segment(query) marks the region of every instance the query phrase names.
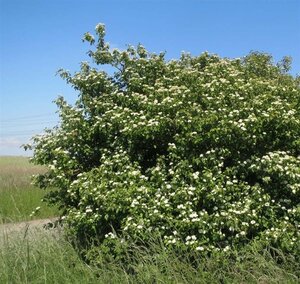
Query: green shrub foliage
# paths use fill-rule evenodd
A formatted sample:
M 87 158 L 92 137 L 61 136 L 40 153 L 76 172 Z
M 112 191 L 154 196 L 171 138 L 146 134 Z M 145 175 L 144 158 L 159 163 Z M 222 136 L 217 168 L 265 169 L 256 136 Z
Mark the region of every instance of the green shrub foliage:
M 233 59 L 223 58 L 206 52 L 198 56 L 183 53 L 179 60 L 166 60 L 164 53 L 156 54 L 150 53 L 141 45 L 134 47 L 130 46 L 124 51 L 113 49 L 104 40 L 105 30 L 102 24 L 96 26 L 96 38 L 87 32 L 83 38 L 93 46 L 89 54 L 94 64 L 82 63 L 80 71 L 72 75 L 68 71 L 60 70 L 60 75 L 80 93 L 75 105 L 71 106 L 61 96 L 57 101 L 61 121 L 57 127 L 46 131 L 44 135 L 34 137 L 32 144 L 25 146 L 34 149 L 33 162 L 48 166 L 48 173 L 35 177 L 35 181 L 41 188 L 54 187 L 58 189 L 47 197 L 50 202 L 58 203 L 63 211 L 63 219 L 78 239 L 96 239 L 101 247 L 110 246 L 120 235 L 126 239 L 145 241 L 156 233 L 160 235 L 166 247 L 202 252 L 213 252 L 246 245 L 255 240 L 262 241 L 289 252 L 300 252 L 300 94 L 299 79 L 288 74 L 290 59 L 286 58 L 275 65 L 270 55 L 252 51 L 247 57 Z M 98 66 L 110 66 L 110 72 L 100 71 Z

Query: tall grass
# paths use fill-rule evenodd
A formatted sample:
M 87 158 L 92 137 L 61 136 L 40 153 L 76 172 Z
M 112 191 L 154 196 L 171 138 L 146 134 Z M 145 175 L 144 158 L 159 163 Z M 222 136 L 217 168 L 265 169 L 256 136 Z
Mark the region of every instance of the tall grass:
M 9 234 L 5 232 L 0 232 L 0 283 L 105 283 L 223 283 L 299 283 L 299 275 L 300 267 L 293 259 L 286 256 L 282 257 L 280 266 L 274 259 L 269 250 L 258 251 L 254 248 L 237 252 L 235 257 L 220 254 L 205 258 L 196 259 L 192 265 L 189 258 L 183 256 L 179 257 L 173 253 L 165 250 L 161 243 L 155 242 L 148 247 L 138 247 L 132 248 L 132 252 L 125 261 L 127 263 L 126 269 L 122 262 L 111 259 L 101 258 L 101 252 L 98 258 L 97 266 L 88 265 L 82 261 L 74 249 L 64 237 L 61 231 L 53 230 L 47 231 L 40 229 L 24 230 L 14 234 Z
M 2 236 L 0 236 L 0 283 L 87 283 L 96 280 L 93 270 L 81 261 L 75 251 L 68 242 L 64 241 L 59 232 L 55 231 L 45 231 L 42 229 L 37 229 L 27 230 L 26 228 L 21 231 L 12 233 L 2 231 Z
M 44 196 L 45 192 L 31 185 L 31 176 L 45 170 L 41 167 L 30 164 L 28 158 L 24 157 L 0 157 L 0 223 L 28 220 L 35 218 L 42 218 L 55 216 L 58 213 L 56 208 L 52 208 L 41 202 L 41 198 Z M 30 217 L 31 212 L 38 206 L 42 207 L 40 213 L 33 217 Z

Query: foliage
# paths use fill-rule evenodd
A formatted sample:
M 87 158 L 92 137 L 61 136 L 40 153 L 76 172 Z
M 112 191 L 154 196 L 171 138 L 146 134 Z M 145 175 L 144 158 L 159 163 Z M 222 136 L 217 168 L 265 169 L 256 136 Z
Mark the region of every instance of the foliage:
M 119 248 L 116 236 L 123 236 L 123 242 L 135 240 L 147 241 L 150 235 L 157 233 L 169 249 L 196 251 L 206 254 L 241 247 L 255 240 L 270 244 L 285 251 L 300 255 L 300 96 L 299 79 L 288 74 L 291 59 L 285 58 L 275 66 L 269 54 L 253 52 L 241 59 L 220 58 L 216 55 L 204 53 L 199 56 L 184 54 L 177 60 L 166 60 L 164 53 L 157 54 L 149 53 L 141 44 L 136 47 L 129 46 L 125 51 L 113 49 L 104 40 L 105 30 L 103 25 L 97 25 L 96 30 L 97 39 L 87 32 L 84 37 L 94 48 L 88 53 L 96 66 L 109 65 L 115 70 L 110 74 L 83 62 L 80 71 L 73 75 L 61 69 L 59 74 L 80 93 L 75 106 L 69 105 L 61 96 L 57 101 L 61 121 L 59 126 L 33 138 L 33 144 L 25 146 L 34 149 L 33 162 L 48 166 L 48 172 L 35 178 L 40 187 L 58 187 L 57 191 L 48 197 L 51 202 L 59 203 L 64 212 L 63 218 L 79 240 L 93 240 L 105 248 Z

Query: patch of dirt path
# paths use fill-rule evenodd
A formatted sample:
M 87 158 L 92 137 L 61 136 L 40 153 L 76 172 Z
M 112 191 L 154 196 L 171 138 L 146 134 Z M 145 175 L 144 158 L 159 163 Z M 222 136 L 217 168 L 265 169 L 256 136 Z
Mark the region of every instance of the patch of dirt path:
M 11 233 L 15 232 L 24 231 L 35 229 L 41 229 L 46 225 L 50 223 L 50 224 L 58 220 L 58 218 L 49 218 L 45 219 L 38 219 L 30 221 L 26 221 L 15 223 L 10 223 L 0 224 L 0 235 L 6 234 L 7 233 Z

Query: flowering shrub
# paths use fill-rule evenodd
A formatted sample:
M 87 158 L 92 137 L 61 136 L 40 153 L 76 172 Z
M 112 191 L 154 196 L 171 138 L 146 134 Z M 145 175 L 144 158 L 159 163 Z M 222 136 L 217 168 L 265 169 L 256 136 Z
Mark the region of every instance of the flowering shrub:
M 35 182 L 41 187 L 56 187 L 57 191 L 50 193 L 48 201 L 60 204 L 64 220 L 78 238 L 95 239 L 103 246 L 119 241 L 118 235 L 131 240 L 138 239 L 145 241 L 152 235 L 158 233 L 167 247 L 205 252 L 226 250 L 247 244 L 253 240 L 263 241 L 290 252 L 300 252 L 300 96 L 299 79 L 288 74 L 289 62 L 287 58 L 275 65 L 269 55 L 254 52 L 241 59 L 228 59 L 205 53 L 195 57 L 184 53 L 179 60 L 166 61 L 163 54 L 151 54 L 140 44 L 136 48 L 129 46 L 126 51 L 111 50 L 109 44 L 104 41 L 105 30 L 103 25 L 96 25 L 97 40 L 88 32 L 83 38 L 95 48 L 88 52 L 95 65 L 110 65 L 114 71 L 112 75 L 82 62 L 81 70 L 73 75 L 61 69 L 59 74 L 80 93 L 75 106 L 68 105 L 62 97 L 57 100 L 61 122 L 57 127 L 33 138 L 33 144 L 25 146 L 34 149 L 33 162 L 48 166 L 48 173 L 35 177 Z

